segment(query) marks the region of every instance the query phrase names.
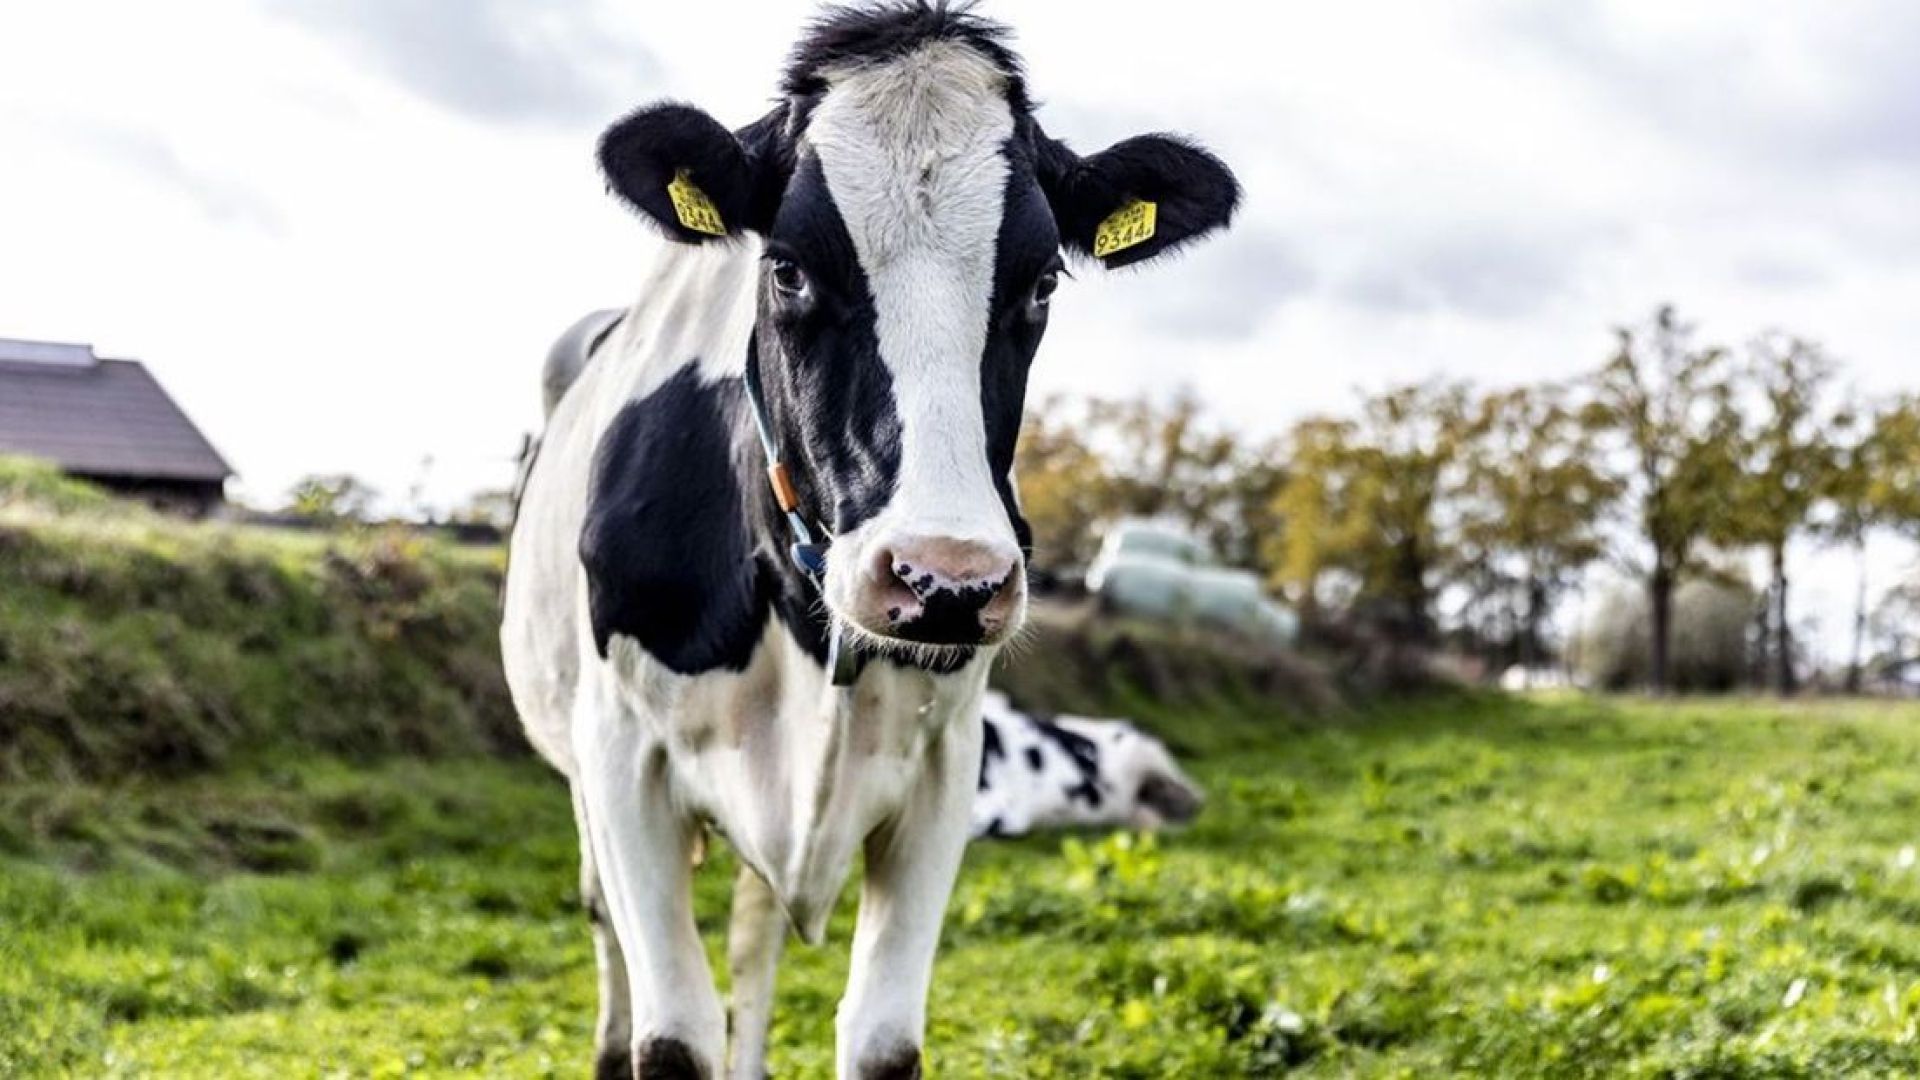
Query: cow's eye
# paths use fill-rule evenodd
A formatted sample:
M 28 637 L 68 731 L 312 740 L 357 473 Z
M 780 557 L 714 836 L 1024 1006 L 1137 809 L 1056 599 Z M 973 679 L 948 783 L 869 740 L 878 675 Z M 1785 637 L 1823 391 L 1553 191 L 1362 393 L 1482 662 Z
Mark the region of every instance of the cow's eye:
M 783 297 L 789 299 L 799 299 L 805 296 L 808 290 L 808 281 L 806 275 L 796 263 L 786 259 L 775 259 L 772 264 L 772 279 L 775 290 Z
M 1034 288 L 1033 301 L 1037 306 L 1046 307 L 1059 286 L 1059 272 L 1050 270 L 1038 279 Z
M 1038 320 L 1044 318 L 1050 305 L 1051 300 L 1059 285 L 1060 271 L 1056 268 L 1046 270 L 1036 281 L 1027 303 L 1027 314 L 1030 319 Z

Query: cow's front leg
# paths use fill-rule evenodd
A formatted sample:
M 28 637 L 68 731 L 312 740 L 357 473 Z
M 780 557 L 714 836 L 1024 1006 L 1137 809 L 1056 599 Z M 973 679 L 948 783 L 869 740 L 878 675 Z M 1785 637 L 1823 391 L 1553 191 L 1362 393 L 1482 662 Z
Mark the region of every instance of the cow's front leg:
M 594 856 L 581 792 L 575 784 L 573 795 L 581 849 L 580 896 L 591 923 L 599 982 L 599 1010 L 595 1030 L 595 1080 L 633 1080 L 629 977 L 617 938 L 614 933 Z
M 638 1080 L 715 1080 L 723 1060 L 725 1036 L 724 1014 L 696 928 L 691 899 L 692 822 L 677 813 L 670 795 L 667 757 L 657 742 L 646 739 L 631 716 L 586 716 L 576 723 L 574 733 L 582 800 L 607 913 L 626 961 L 629 988 L 633 1070 Z
M 848 985 L 837 1016 L 839 1076 L 848 1080 L 909 1080 L 919 1077 L 927 995 L 944 912 L 968 838 L 970 803 L 978 776 L 981 738 L 978 711 L 947 726 L 929 752 L 925 777 L 915 787 L 900 817 L 868 838 L 865 850 L 865 872 Z
M 789 923 L 772 890 L 757 872 L 743 864 L 736 877 L 728 939 L 732 1010 L 729 1072 L 732 1080 L 761 1080 L 768 1075 L 765 1064 L 779 961 Z

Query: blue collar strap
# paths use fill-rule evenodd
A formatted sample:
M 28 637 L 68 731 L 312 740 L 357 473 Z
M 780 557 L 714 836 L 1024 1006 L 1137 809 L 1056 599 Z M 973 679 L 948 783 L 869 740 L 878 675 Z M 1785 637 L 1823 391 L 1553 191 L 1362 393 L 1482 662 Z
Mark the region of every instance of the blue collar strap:
M 790 475 L 779 457 L 759 382 L 756 356 L 748 355 L 744 380 L 747 400 L 767 462 L 767 476 L 777 504 L 787 521 L 791 536 L 788 556 L 818 594 L 823 592 L 828 544 L 816 540 L 799 508 L 797 494 Z M 844 645 L 843 636 L 829 611 L 827 628 L 828 646 L 827 666 L 836 687 L 851 686 L 861 666 L 857 653 Z

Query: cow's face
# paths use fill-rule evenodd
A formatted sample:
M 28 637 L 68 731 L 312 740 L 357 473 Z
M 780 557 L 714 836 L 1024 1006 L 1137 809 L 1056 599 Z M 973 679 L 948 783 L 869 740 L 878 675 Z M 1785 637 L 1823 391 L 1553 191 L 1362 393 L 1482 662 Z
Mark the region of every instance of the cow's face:
M 810 66 L 802 45 L 783 106 L 737 135 L 686 105 L 645 108 L 612 128 L 602 142 L 602 162 L 613 188 L 682 243 L 722 242 L 745 233 L 763 253 L 754 356 L 773 423 L 804 507 L 831 535 L 824 599 L 837 618 L 868 646 L 952 654 L 1004 640 L 1024 617 L 1026 529 L 1011 477 L 1028 375 L 1063 271 L 1062 249 L 1116 266 L 1142 261 L 1227 223 L 1239 195 L 1230 173 L 1208 154 L 1174 138 L 1147 135 L 1084 159 L 1042 133 L 1030 114 L 1015 64 L 990 36 L 937 38 L 867 59 L 843 47 Z M 1111 253 L 1115 215 L 1142 199 L 1156 204 L 1156 228 Z

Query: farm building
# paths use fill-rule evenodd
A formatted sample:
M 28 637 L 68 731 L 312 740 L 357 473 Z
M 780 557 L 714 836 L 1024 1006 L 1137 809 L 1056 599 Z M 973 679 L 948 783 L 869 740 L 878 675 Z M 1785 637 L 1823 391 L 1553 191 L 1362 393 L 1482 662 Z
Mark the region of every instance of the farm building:
M 29 456 L 51 461 L 65 472 L 170 511 L 204 517 L 223 505 L 225 484 L 233 470 L 141 362 L 98 358 L 90 345 L 0 339 L 0 454 Z

